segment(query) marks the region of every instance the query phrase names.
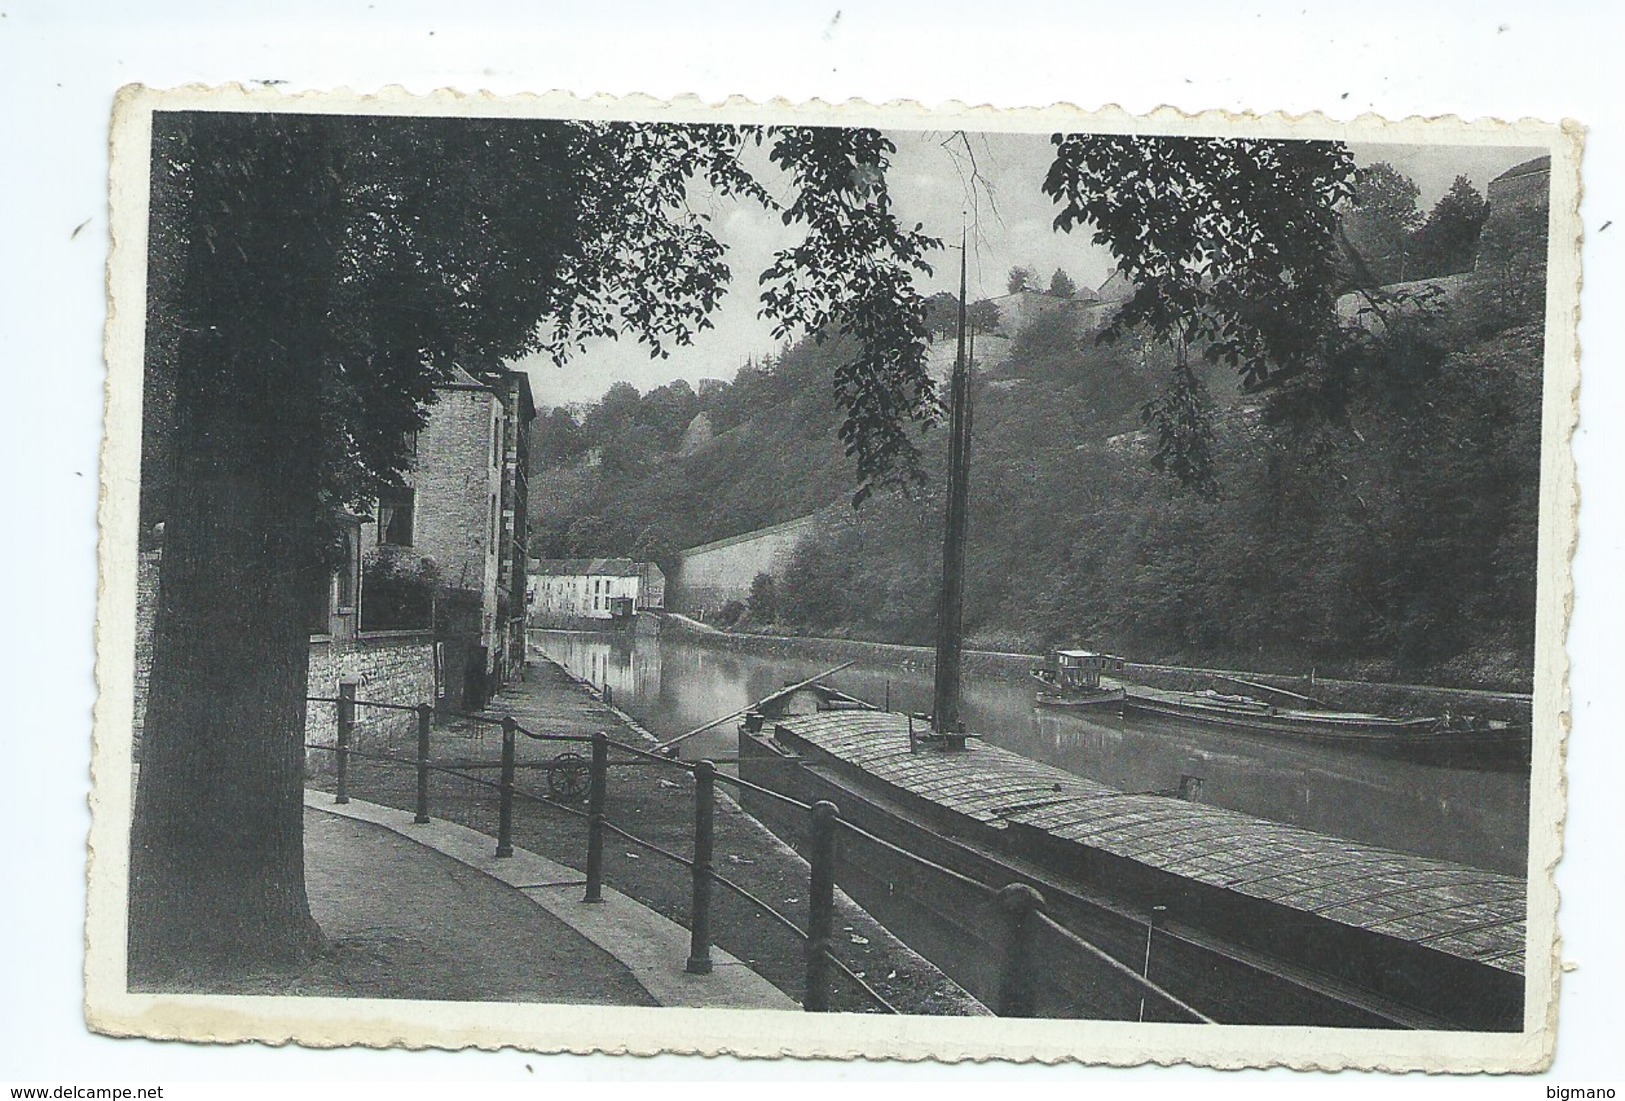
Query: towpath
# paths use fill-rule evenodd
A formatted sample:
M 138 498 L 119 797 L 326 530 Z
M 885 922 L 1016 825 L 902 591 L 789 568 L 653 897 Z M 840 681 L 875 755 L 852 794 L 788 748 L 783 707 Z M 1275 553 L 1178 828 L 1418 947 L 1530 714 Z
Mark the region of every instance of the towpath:
M 896 1008 L 914 1014 L 984 1014 L 986 1009 L 847 899 L 838 900 L 838 955 Z M 511 715 L 528 731 L 545 734 L 589 735 L 603 729 L 615 740 L 652 747 L 642 728 L 545 657 L 534 654 L 523 680 L 508 687 L 492 701 L 487 717 Z M 715 819 L 716 870 L 802 926 L 807 920 L 808 867 L 802 858 L 724 795 L 718 798 Z M 648 761 L 614 764 L 609 771 L 607 817 L 612 824 L 666 851 L 686 856 L 692 848 L 694 784 L 688 771 Z M 719 885 L 713 892 L 711 921 L 719 974 L 736 968 L 760 973 L 791 1006 L 800 999 L 804 974 L 803 942 L 772 917 Z M 634 904 L 684 929 L 689 923 L 690 877 L 688 869 L 613 834 L 604 847 L 604 882 Z M 580 898 L 586 847 L 585 822 L 557 806 L 520 798 L 514 803 L 513 843 L 552 863 L 573 886 L 563 889 L 571 901 Z M 495 833 L 495 801 L 489 789 L 436 774 L 431 795 L 431 816 L 490 834 Z M 354 795 L 391 808 L 390 813 L 410 823 L 414 795 L 412 770 L 353 760 L 349 788 Z M 432 759 L 494 760 L 499 742 L 494 727 L 464 721 L 435 729 Z M 581 744 L 537 742 L 519 737 L 520 789 L 547 792 L 546 771 L 535 767 L 557 751 L 586 751 Z M 881 1007 L 843 976 L 836 983 L 832 1006 L 841 1012 L 873 1012 Z M 665 965 L 681 972 L 687 953 L 686 938 L 680 946 L 657 948 Z
M 314 995 L 468 1001 L 558 1002 L 636 1006 L 658 1004 L 623 962 L 513 887 L 479 869 L 376 822 L 363 804 L 328 808 L 331 798 L 313 792 L 306 810 L 306 881 L 312 912 L 329 941 L 330 953 L 299 980 L 299 992 Z
M 329 793 L 309 791 L 306 797 L 307 886 L 313 914 L 330 941 L 331 951 L 303 981 L 300 993 L 445 1000 L 782 1009 L 796 1008 L 789 998 L 724 952 L 711 976 L 685 974 L 688 931 L 618 892 L 606 889 L 602 903 L 583 903 L 580 873 L 517 846 L 511 857 L 496 859 L 491 837 L 442 819 L 419 825 L 404 811 L 355 799 L 338 806 Z

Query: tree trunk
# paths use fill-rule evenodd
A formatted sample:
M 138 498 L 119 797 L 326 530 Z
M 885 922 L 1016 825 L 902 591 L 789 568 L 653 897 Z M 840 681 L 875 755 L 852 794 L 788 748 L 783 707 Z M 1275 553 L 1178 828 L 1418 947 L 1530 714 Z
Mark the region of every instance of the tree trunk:
M 297 965 L 321 942 L 305 894 L 303 847 L 304 734 L 311 588 L 327 575 L 317 553 L 315 473 L 310 444 L 319 423 L 313 361 L 293 351 L 247 359 L 214 340 L 183 339 L 179 355 L 175 475 L 168 501 L 148 704 L 132 834 L 129 940 L 131 985 L 210 988 L 248 968 Z M 210 387 L 210 368 L 231 374 L 233 385 Z
M 152 664 L 132 828 L 128 939 L 131 988 L 210 990 L 252 969 L 296 967 L 322 943 L 305 893 L 303 839 L 304 729 L 312 587 L 328 576 L 319 542 L 324 382 L 333 372 L 328 304 L 337 241 L 330 219 L 335 176 L 325 168 L 322 142 L 273 142 L 244 124 L 184 152 L 192 159 L 178 208 L 186 220 L 154 252 L 155 261 L 169 256 L 180 278 L 159 283 L 152 316 L 171 328 L 171 340 L 148 342 L 151 379 L 173 378 L 169 482 L 157 507 L 165 525 Z M 167 356 L 161 372 L 150 356 Z
M 321 942 L 305 894 L 303 845 L 304 721 L 307 677 L 311 518 L 287 490 L 241 469 L 222 469 L 205 454 L 183 455 L 166 525 L 151 679 L 132 834 L 129 934 L 131 986 L 208 989 L 248 969 L 297 965 Z

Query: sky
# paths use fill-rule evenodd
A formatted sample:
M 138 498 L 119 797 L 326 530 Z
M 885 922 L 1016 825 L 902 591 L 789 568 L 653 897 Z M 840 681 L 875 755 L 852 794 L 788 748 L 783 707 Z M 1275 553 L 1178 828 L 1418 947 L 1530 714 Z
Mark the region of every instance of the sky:
M 897 215 L 904 224 L 924 223 L 924 233 L 957 243 L 963 218 L 973 224 L 967 278 L 971 300 L 1005 294 L 1007 273 L 1018 264 L 1034 269 L 1043 284 L 1058 267 L 1082 286 L 1097 287 L 1113 270 L 1108 251 L 1089 242 L 1087 230 L 1059 233 L 1052 226 L 1056 207 L 1040 188 L 1053 154 L 1048 134 L 980 133 L 962 137 L 943 131 L 900 131 L 889 134 L 897 147 L 887 176 Z M 668 358 L 652 360 L 646 348 L 633 341 L 596 341 L 561 369 L 539 355 L 515 362 L 529 373 L 538 408 L 597 400 L 614 382 L 628 381 L 643 393 L 682 377 L 694 385 L 703 377 L 731 380 L 741 364 L 776 350 L 769 324 L 757 316 L 756 277 L 794 238 L 777 216 L 753 202 L 697 196 L 695 208 L 711 215 L 714 233 L 729 247 L 727 260 L 734 277 L 729 292 L 712 318 L 714 328 L 696 335 L 692 346 L 674 349 Z M 1360 165 L 1386 161 L 1418 183 L 1420 208 L 1425 214 L 1459 174 L 1467 176 L 1481 193 L 1492 178 L 1540 151 L 1500 146 L 1358 145 L 1351 147 Z M 958 289 L 958 250 L 946 248 L 933 254 L 933 275 L 922 284 L 922 293 Z M 774 186 L 771 169 L 758 175 L 784 200 L 786 187 Z

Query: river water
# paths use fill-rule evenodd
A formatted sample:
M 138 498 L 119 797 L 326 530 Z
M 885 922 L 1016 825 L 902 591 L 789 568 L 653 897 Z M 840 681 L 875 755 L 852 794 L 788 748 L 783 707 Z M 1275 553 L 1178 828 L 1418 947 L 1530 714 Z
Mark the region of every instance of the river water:
M 1177 788 L 1183 775 L 1201 778 L 1199 801 L 1318 832 L 1516 876 L 1526 876 L 1529 785 L 1527 773 L 1478 771 L 1422 765 L 1336 749 L 1209 730 L 1158 718 L 1081 716 L 1034 708 L 1029 683 L 966 673 L 961 709 L 968 727 L 1001 747 L 1127 791 L 1165 791 Z M 617 634 L 532 631 L 531 644 L 593 684 L 611 688 L 615 703 L 663 739 L 686 732 L 838 663 L 813 657 L 749 654 L 706 646 L 690 636 L 635 637 Z M 825 683 L 875 703 L 912 711 L 929 711 L 932 692 L 931 669 L 859 662 Z M 737 753 L 736 723 L 728 722 L 685 743 L 684 758 L 731 757 Z

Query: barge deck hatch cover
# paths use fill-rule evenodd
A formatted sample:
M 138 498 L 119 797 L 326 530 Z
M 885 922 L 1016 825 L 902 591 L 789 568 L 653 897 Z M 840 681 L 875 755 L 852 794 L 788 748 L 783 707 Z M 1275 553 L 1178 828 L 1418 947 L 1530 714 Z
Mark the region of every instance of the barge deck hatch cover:
M 848 711 L 786 717 L 774 725 L 786 734 L 884 784 L 996 829 L 1023 827 L 1200 883 L 1521 976 L 1524 972 L 1526 904 L 1525 883 L 1513 877 L 1331 837 L 1218 808 L 1158 795 L 1127 794 L 981 741 L 970 753 L 911 752 L 907 716 L 879 711 Z

